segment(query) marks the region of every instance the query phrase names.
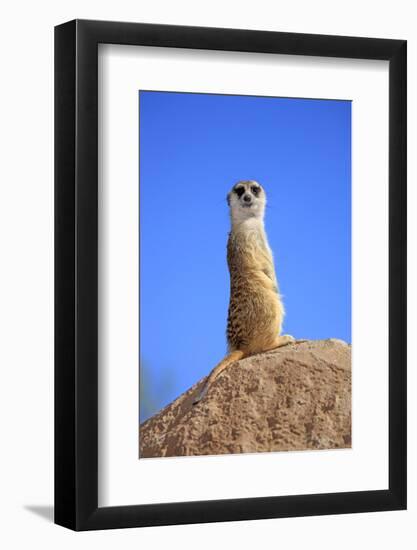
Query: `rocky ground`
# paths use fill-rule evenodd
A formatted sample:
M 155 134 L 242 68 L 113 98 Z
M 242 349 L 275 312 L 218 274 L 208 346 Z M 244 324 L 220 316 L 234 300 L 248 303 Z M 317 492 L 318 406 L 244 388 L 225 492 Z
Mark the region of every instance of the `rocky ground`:
M 351 347 L 340 339 L 297 342 L 273 351 L 243 359 L 231 366 L 215 381 L 206 397 L 195 406 L 191 403 L 205 379 L 200 381 L 165 408 L 142 424 L 139 431 L 140 458 L 175 456 L 208 455 L 315 449 L 347 448 L 351 446 Z

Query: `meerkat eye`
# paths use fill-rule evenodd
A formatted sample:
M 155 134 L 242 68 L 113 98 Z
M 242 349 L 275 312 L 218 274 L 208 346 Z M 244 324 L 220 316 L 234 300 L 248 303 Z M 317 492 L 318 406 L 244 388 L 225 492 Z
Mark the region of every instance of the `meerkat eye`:
M 260 187 L 256 186 L 252 186 L 251 189 L 252 193 L 256 196 L 258 196 L 258 195 L 260 191 Z
M 235 192 L 239 198 L 244 194 L 244 189 L 243 187 L 239 187 L 234 189 Z

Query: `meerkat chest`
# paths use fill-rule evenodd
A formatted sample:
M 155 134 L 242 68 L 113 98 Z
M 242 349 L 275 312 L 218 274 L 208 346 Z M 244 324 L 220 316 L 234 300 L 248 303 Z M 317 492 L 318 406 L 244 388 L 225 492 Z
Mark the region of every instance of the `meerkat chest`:
M 230 271 L 237 271 L 241 272 L 246 270 L 253 271 L 273 271 L 273 260 L 272 253 L 267 240 L 266 235 L 262 227 L 254 227 L 242 228 L 238 231 L 232 231 L 229 237 L 228 246 L 228 260 Z

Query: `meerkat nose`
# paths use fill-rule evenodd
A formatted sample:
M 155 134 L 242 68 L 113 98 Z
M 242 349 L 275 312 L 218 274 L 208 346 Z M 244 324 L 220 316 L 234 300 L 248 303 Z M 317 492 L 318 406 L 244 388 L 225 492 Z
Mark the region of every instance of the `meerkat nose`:
M 243 200 L 246 202 L 251 202 L 251 200 L 252 200 L 250 195 L 245 195 Z

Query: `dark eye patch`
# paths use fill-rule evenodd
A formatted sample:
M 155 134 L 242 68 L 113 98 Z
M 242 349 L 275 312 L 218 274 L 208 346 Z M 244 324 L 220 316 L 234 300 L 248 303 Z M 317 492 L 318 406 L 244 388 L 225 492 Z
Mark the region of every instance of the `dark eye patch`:
M 260 192 L 260 187 L 256 186 L 252 186 L 251 189 L 251 190 L 254 195 L 254 196 L 258 196 Z
M 234 189 L 234 191 L 237 195 L 240 198 L 244 193 L 245 192 L 244 187 L 238 187 Z

